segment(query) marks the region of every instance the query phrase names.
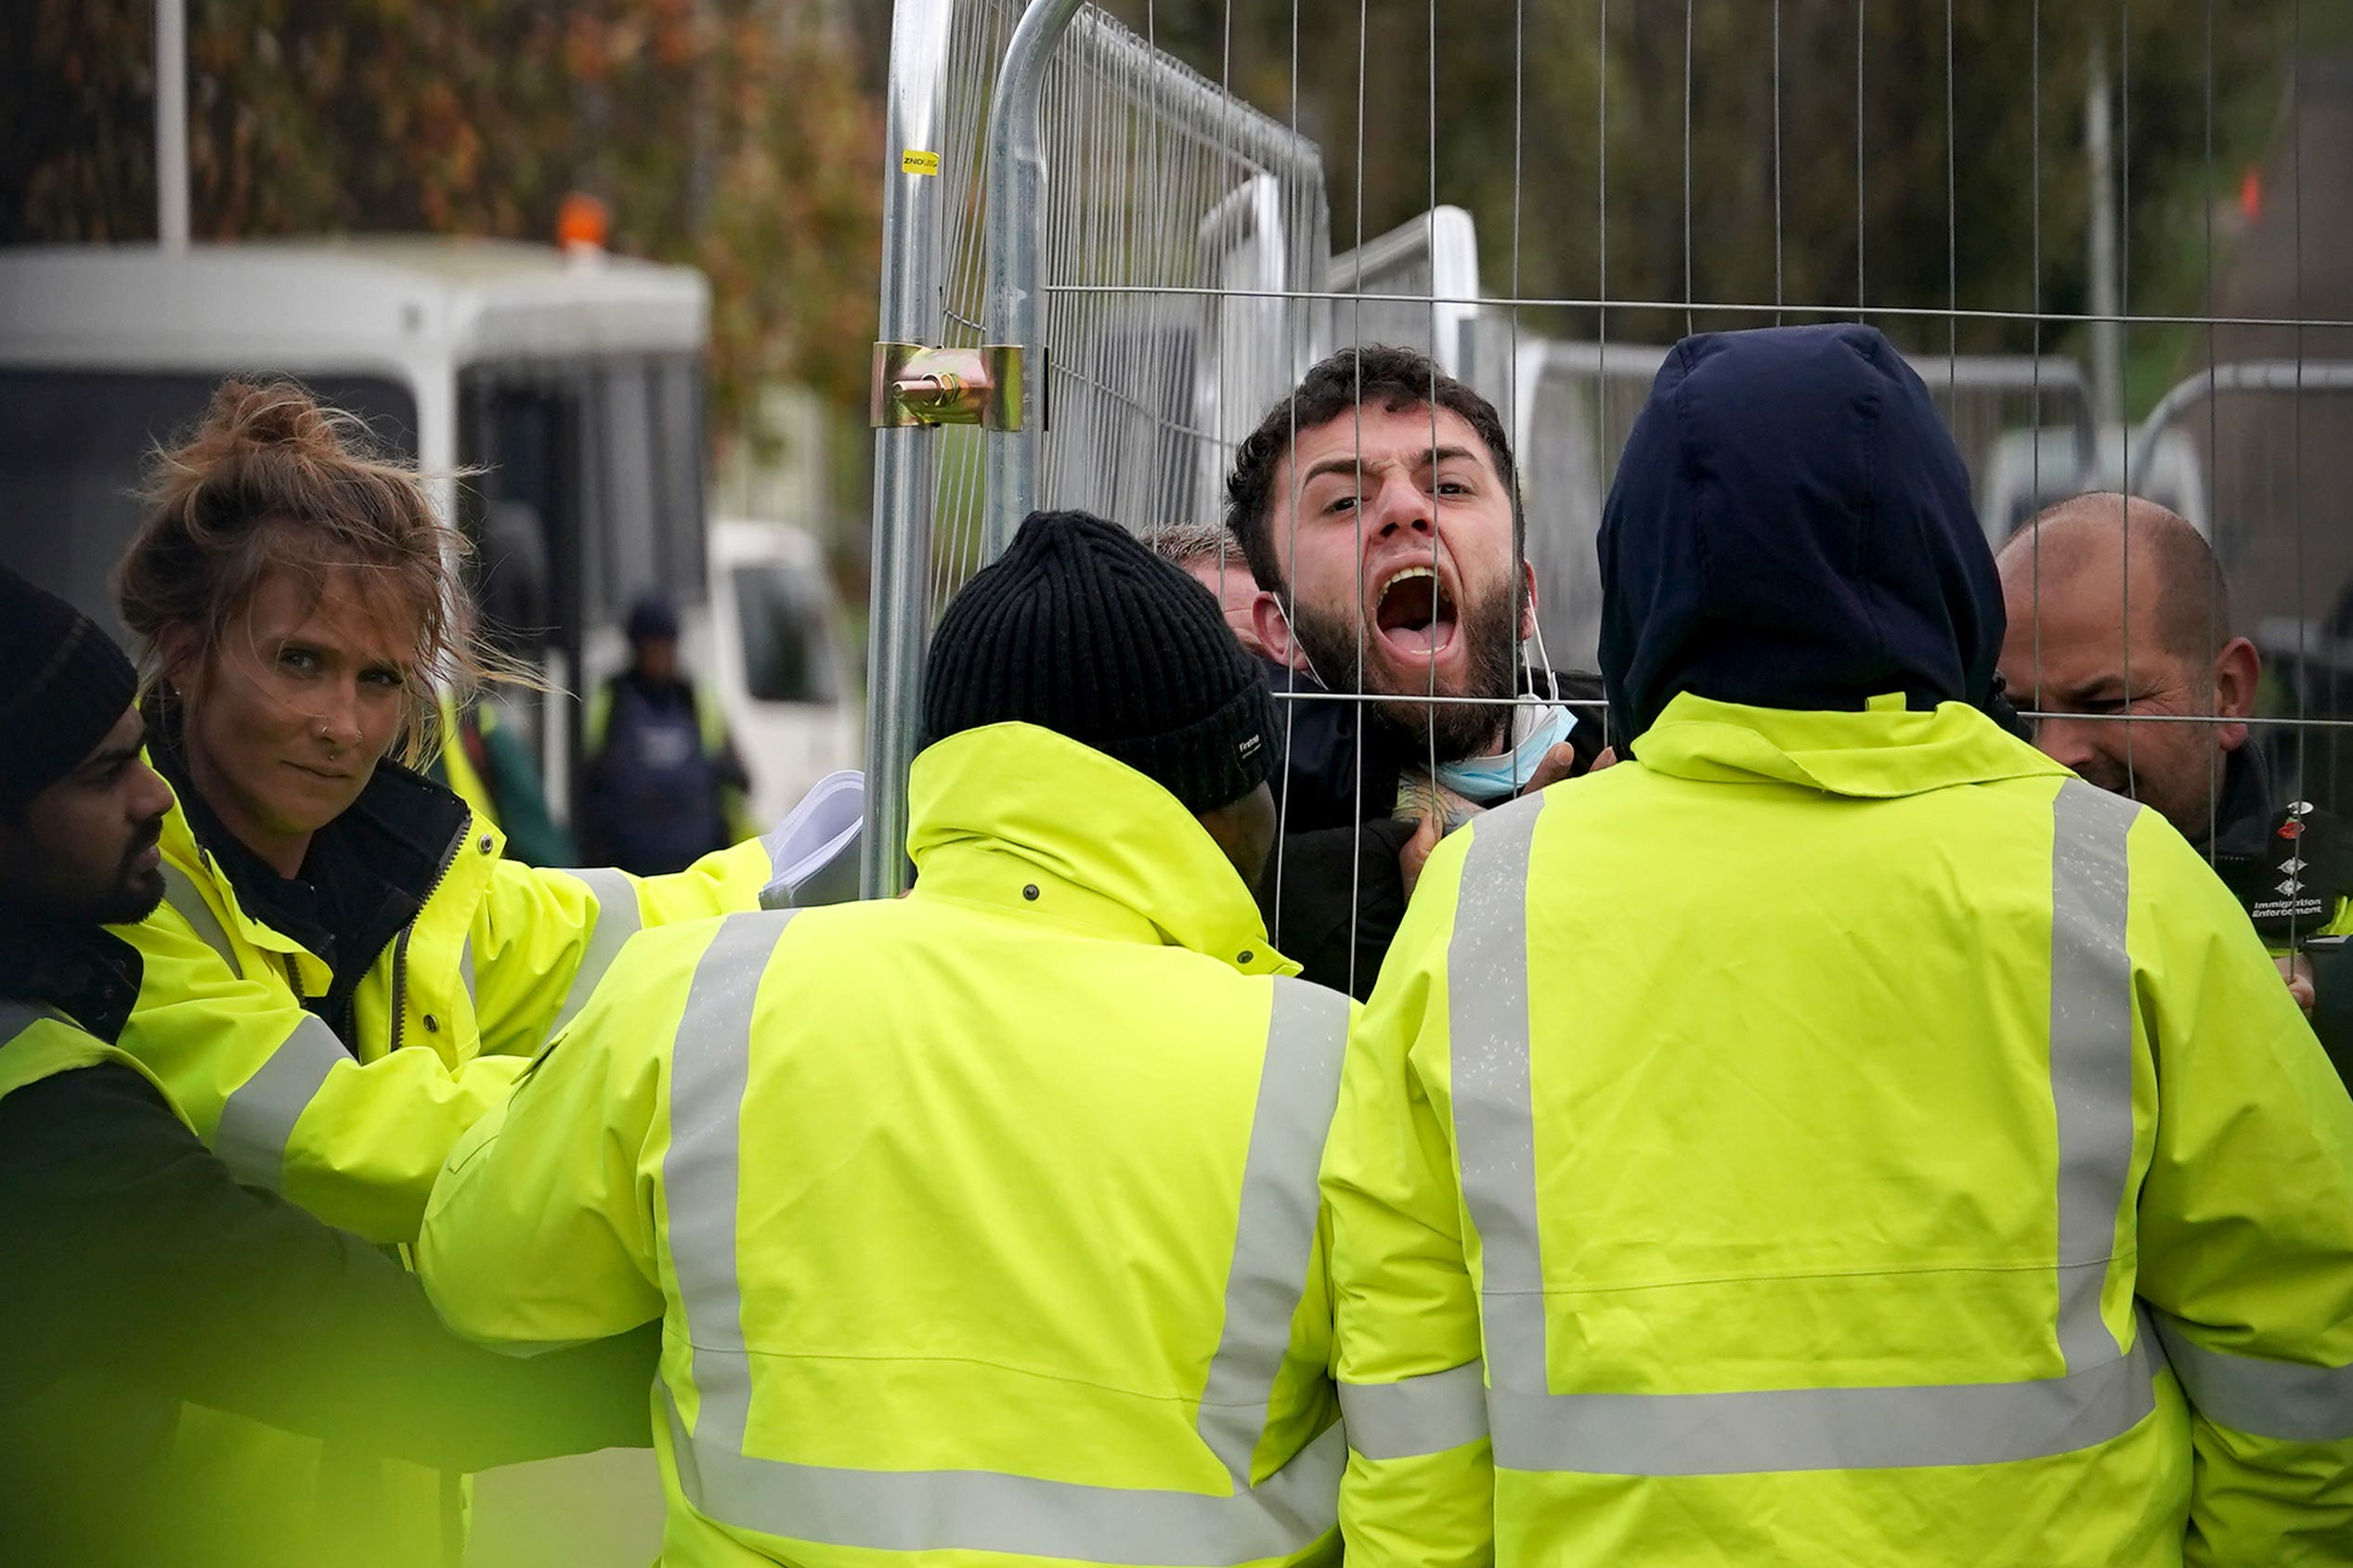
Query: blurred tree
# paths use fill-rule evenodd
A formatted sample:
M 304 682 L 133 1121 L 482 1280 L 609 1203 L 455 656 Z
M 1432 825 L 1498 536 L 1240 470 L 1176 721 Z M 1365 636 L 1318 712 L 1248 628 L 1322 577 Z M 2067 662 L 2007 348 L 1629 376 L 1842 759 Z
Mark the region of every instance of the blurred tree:
M 2082 310 L 2086 303 L 2087 182 L 2083 156 L 2086 67 L 2096 43 L 2106 49 L 2120 122 L 2119 177 L 2127 196 L 2131 309 L 2194 308 L 2202 279 L 2209 83 L 2221 179 L 2238 177 L 2230 154 L 2268 131 L 2291 0 L 1329 0 L 1243 6 L 1222 0 L 1112 0 L 1124 21 L 1322 144 L 1330 169 L 1335 249 L 1403 222 L 1437 201 L 1465 206 L 1478 222 L 1486 292 L 1587 299 L 1608 299 L 1934 307 L 2026 312 Z M 2032 323 L 1966 319 L 1952 330 L 1962 351 L 2029 350 L 2037 339 Z M 1610 311 L 1611 335 L 1658 341 L 1684 330 L 1685 312 Z M 1946 347 L 1947 322 L 1878 318 L 1893 336 L 1931 352 Z M 1696 327 L 1750 325 L 1764 317 L 1702 312 Z M 1591 335 L 1596 312 L 1579 310 L 1559 330 Z
M 584 188 L 609 204 L 615 250 L 702 266 L 714 285 L 713 398 L 720 428 L 738 430 L 763 379 L 805 381 L 837 400 L 863 403 L 879 237 L 878 114 L 848 34 L 828 8 L 773 0 L 358 0 L 330 6 L 279 0 L 206 0 L 188 8 L 192 228 L 201 240 L 341 232 L 427 231 L 551 240 L 565 192 Z M 141 240 L 153 236 L 152 6 L 147 0 L 31 0 L 26 38 L 0 54 L 0 100 L 10 103 L 14 128 L 0 151 L 0 242 Z

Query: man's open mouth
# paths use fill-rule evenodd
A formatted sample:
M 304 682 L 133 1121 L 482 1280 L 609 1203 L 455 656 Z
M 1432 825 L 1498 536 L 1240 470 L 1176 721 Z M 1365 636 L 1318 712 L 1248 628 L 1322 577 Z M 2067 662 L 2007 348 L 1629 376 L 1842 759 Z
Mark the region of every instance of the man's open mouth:
M 1396 655 L 1416 659 L 1434 659 L 1450 645 L 1457 628 L 1456 609 L 1440 577 L 1427 565 L 1407 565 L 1391 576 L 1380 586 L 1372 618 L 1377 636 Z

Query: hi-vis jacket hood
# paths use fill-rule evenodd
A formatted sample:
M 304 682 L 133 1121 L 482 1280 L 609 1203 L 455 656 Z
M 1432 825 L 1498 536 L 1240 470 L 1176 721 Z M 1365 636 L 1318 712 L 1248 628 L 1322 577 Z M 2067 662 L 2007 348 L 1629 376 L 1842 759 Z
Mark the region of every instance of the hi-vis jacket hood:
M 1600 656 L 1616 734 L 1639 737 L 1679 691 L 1762 707 L 1850 711 L 1892 692 L 1921 710 L 1950 701 L 1990 706 L 2005 619 L 1997 576 L 1970 501 L 1966 470 L 1919 378 L 1874 328 L 1838 324 L 1687 337 L 1671 352 L 1631 434 L 1607 501 L 1598 548 L 1604 603 Z
M 1008 857 L 1081 895 L 1052 901 L 1047 909 L 1081 912 L 1075 918 L 1216 957 L 1248 974 L 1296 974 L 1299 966 L 1274 952 L 1250 889 L 1198 821 L 1168 792 L 1133 769 L 1056 732 L 1024 723 L 1002 723 L 949 736 L 921 752 L 912 768 L 908 851 L 925 896 L 971 897 L 1005 880 L 993 870 Z

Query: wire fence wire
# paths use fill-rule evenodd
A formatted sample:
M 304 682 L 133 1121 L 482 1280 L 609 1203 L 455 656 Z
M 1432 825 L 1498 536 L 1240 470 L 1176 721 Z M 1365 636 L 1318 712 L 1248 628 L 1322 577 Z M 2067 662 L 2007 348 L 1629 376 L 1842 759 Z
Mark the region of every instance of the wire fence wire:
M 1329 210 L 1318 149 L 1092 7 L 1082 8 L 1064 35 L 1047 75 L 1041 118 L 1049 173 L 1042 251 L 1047 417 L 1038 495 L 1043 507 L 1086 509 L 1135 527 L 1214 517 L 1233 449 L 1306 369 L 1316 340 L 1301 293 L 1319 285 L 1329 259 Z M 950 123 L 963 156 L 946 194 L 952 216 L 945 309 L 955 347 L 982 343 L 981 137 L 990 84 L 1020 8 L 1008 0 L 978 0 L 959 8 L 953 51 Z M 980 442 L 959 431 L 942 462 L 934 522 L 938 549 L 933 601 L 941 603 L 982 564 Z
M 1465 40 L 1436 0 L 1359 0 L 1353 27 L 1302 40 L 1299 5 L 1291 6 L 1290 103 L 1279 118 L 1156 48 L 1154 0 L 1136 0 L 1143 35 L 1089 6 L 1060 43 L 1044 100 L 1048 187 L 1042 273 L 1049 408 L 1038 492 L 1045 505 L 1087 507 L 1132 527 L 1220 518 L 1222 480 L 1237 443 L 1316 359 L 1351 343 L 1419 347 L 1502 409 L 1517 452 L 1544 655 L 1557 667 L 1592 667 L 1601 604 L 1592 547 L 1619 451 L 1664 355 L 1664 331 L 1848 317 L 1886 325 L 1905 344 L 1962 450 L 1990 543 L 2073 494 L 2129 486 L 2180 513 L 2212 541 L 2268 672 L 2255 730 L 2287 791 L 2353 808 L 2353 535 L 2341 519 L 2353 482 L 2353 285 L 2311 308 L 2308 201 L 2327 251 L 2353 251 L 2353 66 L 2308 61 L 2301 0 L 2230 6 L 2231 27 L 2282 24 L 2288 73 L 2263 175 L 2291 215 L 2218 238 L 2215 0 L 2204 5 L 2203 102 L 2167 102 L 2160 113 L 2196 119 L 2206 190 L 2176 236 L 2204 278 L 2194 307 L 2146 308 L 2135 226 L 2134 60 L 2152 32 L 2138 1 L 2031 8 L 2032 32 L 2013 58 L 1956 36 L 1956 7 L 1852 6 L 1852 79 L 1833 80 L 1788 42 L 1834 8 L 1690 0 L 1681 8 L 1513 6 L 1509 33 Z M 951 343 L 982 342 L 980 144 L 994 74 L 1021 7 L 1011 0 L 959 4 L 950 71 L 946 313 Z M 2024 231 L 1996 237 L 2023 257 L 2031 299 L 1963 299 L 1961 255 L 1975 235 L 1961 173 L 1986 155 L 1956 111 L 1978 71 L 1998 71 L 2032 101 Z M 1594 28 L 1591 113 L 1580 123 L 1553 92 L 1543 137 L 1590 136 L 1597 157 L 1592 213 L 1570 219 L 1522 202 L 1531 126 L 1526 52 L 1530 26 Z M 1868 108 L 1893 94 L 1931 120 L 1920 187 L 1946 251 L 1930 278 L 1892 271 L 1873 224 L 1871 168 L 1894 155 L 1864 134 Z M 1769 193 L 1771 233 L 1710 231 L 1693 149 L 1722 103 L 1770 104 L 1748 177 Z M 981 565 L 979 441 L 947 432 L 935 501 L 935 606 Z M 1613 169 L 1613 52 L 1643 30 L 1672 40 L 1682 88 L 1644 104 L 1643 166 Z M 1426 124 L 1427 211 L 1368 222 L 1365 125 L 1384 114 Z M 1614 297 L 1612 226 L 1660 226 L 1651 201 L 1677 203 L 1682 298 L 1657 298 L 1662 267 Z M 1511 200 L 1476 217 L 1441 187 L 1441 138 L 1474 134 L 1490 148 L 1508 126 Z M 1355 100 L 1316 121 L 1326 136 L 1349 137 L 1346 210 L 1330 210 L 1326 149 L 1297 131 L 1303 47 L 1318 71 L 1355 84 Z M 1803 211 L 1820 235 L 1846 224 L 1853 257 L 1836 298 L 1799 298 L 1787 256 Z M 1522 290 L 1523 265 L 1565 221 L 1592 224 L 1592 289 Z M 1852 154 L 1792 165 L 1784 127 L 1826 94 L 1852 107 Z M 1441 102 L 1440 53 L 1510 48 L 1510 99 Z M 2063 29 L 2090 30 L 2093 81 L 2081 123 L 2044 108 Z M 1771 244 L 1771 300 L 1745 284 L 1708 297 L 1694 261 L 1709 249 Z M 1694 41 L 1738 28 L 1755 86 L 1710 80 Z M 2056 231 L 2050 191 L 2087 180 L 2093 234 Z M 1865 42 L 1900 21 L 1914 38 L 1913 75 L 1896 77 Z M 2086 294 L 2055 301 L 2047 280 L 2063 253 L 2089 256 Z M 1374 32 L 1427 47 L 1430 59 L 1383 74 Z M 2151 591 L 2149 567 L 2128 554 L 2118 638 Z M 1479 261 L 1509 245 L 1505 293 L 1482 292 Z M 2194 369 L 2146 351 L 2153 334 L 2193 345 Z M 2024 346 L 2015 354 L 1958 353 L 1964 330 Z M 1221 74 L 1230 81 L 1237 9 L 1228 1 Z M 1825 208 L 1828 191 L 1852 194 L 1851 214 Z M 1427 103 L 1395 92 L 1426 74 Z

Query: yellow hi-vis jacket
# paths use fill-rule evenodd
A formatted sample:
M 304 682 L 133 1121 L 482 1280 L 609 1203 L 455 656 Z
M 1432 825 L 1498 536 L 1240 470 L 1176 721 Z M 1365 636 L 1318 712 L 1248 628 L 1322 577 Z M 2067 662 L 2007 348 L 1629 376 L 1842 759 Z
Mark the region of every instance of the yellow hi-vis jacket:
M 1635 761 L 1484 815 L 1434 854 L 1356 1036 L 1327 1167 L 1341 1376 L 1421 1407 L 1420 1440 L 1455 1445 L 1417 1459 L 1350 1412 L 1353 1463 L 1342 1504 L 1351 1564 L 2017 1564 L 2046 1568 L 2353 1562 L 2353 1108 L 2236 902 L 2165 821 L 2083 783 L 1968 707 L 1808 714 L 1737 707 L 1683 694 L 1634 745 Z
M 494 797 L 481 772 L 474 765 L 462 738 L 462 719 L 455 698 L 445 689 L 436 693 L 437 720 L 441 747 L 439 758 L 448 788 L 462 798 L 480 823 L 495 828 L 500 826 Z
M 1134 771 L 1041 728 L 1008 723 L 949 737 L 915 762 L 910 847 L 919 878 L 907 899 L 755 915 L 646 934 L 500 1112 L 466 1138 L 436 1191 L 419 1251 L 424 1283 L 450 1325 L 483 1341 L 527 1346 L 593 1338 L 661 1317 L 666 1353 L 653 1416 L 670 1497 L 666 1564 L 1080 1562 L 1186 1565 L 1333 1562 L 1342 1441 L 1332 1384 L 1318 1170 L 1338 1088 L 1350 1003 L 1288 975 L 1240 877 L 1175 797 Z
M 152 1079 L 134 1059 L 89 1033 L 64 1015 L 45 1006 L 0 998 L 0 1096 L 62 1072 L 102 1064 L 123 1065 Z
M 142 923 L 114 929 L 139 950 L 145 972 L 139 997 L 119 1043 L 150 1070 L 241 1181 L 277 1190 L 324 1220 L 382 1243 L 413 1240 L 435 1176 L 460 1134 L 507 1094 L 529 1057 L 585 1002 L 627 938 L 644 926 L 755 908 L 773 870 L 767 847 L 751 839 L 671 876 L 643 880 L 614 870 L 550 871 L 505 861 L 498 830 L 474 818 L 448 848 L 445 872 L 417 914 L 371 965 L 355 997 L 358 1042 L 346 1043 L 301 1003 L 329 987 L 328 965 L 290 938 L 248 914 L 176 803 L 162 826 L 166 902 Z
M 448 848 L 446 871 L 416 915 L 366 974 L 356 995 L 356 1050 L 300 1002 L 327 990 L 328 967 L 315 953 L 241 910 L 235 890 L 175 804 L 162 830 L 166 902 L 138 926 L 112 927 L 141 952 L 142 988 L 119 1044 L 158 1081 L 198 1133 L 244 1182 L 277 1190 L 326 1221 L 384 1243 L 413 1241 L 435 1178 L 460 1134 L 500 1101 L 553 1030 L 580 1009 L 626 940 L 644 926 L 755 907 L 773 871 L 768 848 L 749 840 L 670 877 L 642 879 L 606 869 L 563 872 L 527 868 L 502 858 L 500 832 L 474 817 Z M 307 1534 L 340 1568 L 457 1568 L 464 1546 L 462 1477 L 189 1406 L 181 1414 L 174 1462 L 188 1486 L 218 1503 L 218 1518 L 270 1521 Z M 289 1498 L 305 1499 L 302 1520 L 282 1520 Z

